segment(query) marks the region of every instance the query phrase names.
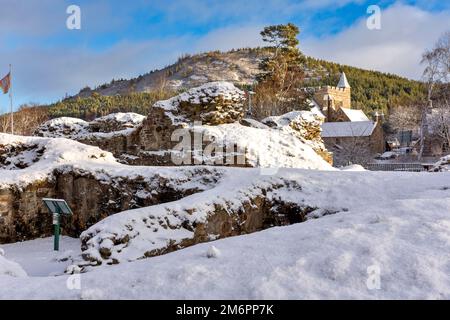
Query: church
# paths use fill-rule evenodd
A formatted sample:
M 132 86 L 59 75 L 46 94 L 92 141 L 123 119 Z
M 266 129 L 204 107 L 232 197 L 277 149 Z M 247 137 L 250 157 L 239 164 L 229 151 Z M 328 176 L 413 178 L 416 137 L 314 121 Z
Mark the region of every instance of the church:
M 351 87 L 344 72 L 342 72 L 337 86 L 327 86 L 314 88 L 312 103 L 312 109 L 324 119 L 322 126 L 322 137 L 328 150 L 334 153 L 334 166 L 340 166 L 355 163 L 363 164 L 371 160 L 375 154 L 385 152 L 385 143 L 382 125 L 382 116 L 376 112 L 374 120 L 369 119 L 363 111 L 358 109 L 352 109 L 351 100 Z

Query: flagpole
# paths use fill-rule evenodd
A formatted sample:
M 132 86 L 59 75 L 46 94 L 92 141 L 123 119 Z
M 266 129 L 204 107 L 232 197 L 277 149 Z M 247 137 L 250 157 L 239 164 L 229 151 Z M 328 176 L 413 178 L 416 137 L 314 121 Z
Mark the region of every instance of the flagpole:
M 10 106 L 11 126 L 11 134 L 14 134 L 14 123 L 13 106 L 12 89 L 12 66 L 11 64 L 9 65 L 10 69 L 10 86 L 9 90 Z

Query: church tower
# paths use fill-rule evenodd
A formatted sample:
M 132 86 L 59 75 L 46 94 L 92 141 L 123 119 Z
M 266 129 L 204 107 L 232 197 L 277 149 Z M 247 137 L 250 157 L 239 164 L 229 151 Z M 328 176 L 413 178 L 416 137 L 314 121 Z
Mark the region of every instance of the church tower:
M 346 76 L 344 72 L 342 72 L 337 86 L 329 86 L 321 87 L 316 90 L 314 95 L 314 99 L 319 105 L 322 111 L 326 117 L 326 121 L 331 121 L 331 122 L 339 120 L 340 108 L 351 109 L 351 88 Z
M 342 72 L 340 76 L 340 78 L 339 82 L 337 86 L 339 88 L 346 88 L 350 89 L 350 86 L 348 82 L 347 78 L 345 74 L 345 72 Z

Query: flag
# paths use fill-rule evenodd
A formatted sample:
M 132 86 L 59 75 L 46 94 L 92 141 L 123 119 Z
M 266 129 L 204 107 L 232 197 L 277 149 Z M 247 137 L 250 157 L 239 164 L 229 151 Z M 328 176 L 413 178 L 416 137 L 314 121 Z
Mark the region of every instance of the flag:
M 3 93 L 4 94 L 8 93 L 10 88 L 10 73 L 8 73 L 4 78 L 0 80 L 0 88 L 2 89 Z

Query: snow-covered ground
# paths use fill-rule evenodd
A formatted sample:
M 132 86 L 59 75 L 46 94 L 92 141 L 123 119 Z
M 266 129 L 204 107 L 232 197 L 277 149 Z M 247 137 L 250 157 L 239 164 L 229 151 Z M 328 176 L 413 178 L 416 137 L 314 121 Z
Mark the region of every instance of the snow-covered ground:
M 248 235 L 224 239 L 198 245 L 162 256 L 111 266 L 100 266 L 80 275 L 80 290 L 74 288 L 79 276 L 51 276 L 61 271 L 63 265 L 51 256 L 51 239 L 2 246 L 5 250 L 5 258 L 22 265 L 30 277 L 24 278 L 0 275 L 0 298 L 91 299 L 129 298 L 230 299 L 318 299 L 351 298 L 386 299 L 450 299 L 450 178 L 450 173 L 394 173 L 372 172 L 326 172 L 290 169 L 283 169 L 281 174 L 305 183 L 304 198 L 322 204 L 345 206 L 348 210 L 291 226 L 274 228 Z M 64 239 L 68 250 L 73 250 L 77 240 Z
M 67 267 L 73 263 L 73 258 L 77 257 L 81 252 L 81 240 L 63 236 L 60 240 L 60 251 L 58 252 L 53 251 L 53 238 L 45 238 L 11 244 L 1 245 L 7 259 L 16 262 L 22 267 L 29 277 L 44 277 L 64 274 Z
M 0 246 L 0 299 L 102 299 L 119 298 L 239 299 L 367 298 L 450 299 L 450 172 L 423 173 L 389 172 L 368 172 L 357 166 L 334 171 L 321 163 L 309 146 L 294 158 L 305 157 L 300 162 L 302 168 L 283 168 L 272 171 L 259 168 L 191 167 L 133 167 L 119 164 L 109 152 L 66 139 L 23 137 L 0 134 L 0 146 L 14 146 L 14 151 L 0 170 L 0 186 L 22 185 L 49 177 L 56 168 L 78 168 L 106 178 L 113 175 L 150 177 L 156 174 L 181 178 L 177 183 L 200 186 L 202 174 L 214 175 L 217 180 L 201 187 L 200 192 L 170 203 L 123 212 L 109 217 L 89 229 L 98 235 L 91 248 L 97 249 L 95 241 L 127 230 L 130 226 L 139 225 L 125 250 L 115 251 L 120 265 L 90 267 L 81 275 L 62 274 L 66 268 L 80 259 L 80 239 L 62 238 L 60 254 L 52 252 L 52 238 Z M 286 227 L 278 227 L 255 233 L 192 246 L 166 255 L 139 260 L 148 248 L 191 235 L 181 225 L 158 232 L 141 224 L 163 216 L 171 225 L 172 219 L 204 219 L 208 210 L 218 204 L 238 206 L 259 192 L 266 196 L 321 209 L 312 212 L 307 222 Z M 296 182 L 298 187 L 290 190 L 285 181 Z M 318 170 L 305 170 L 310 163 L 316 163 Z M 447 158 L 440 164 L 446 167 Z M 12 166 L 6 162 L 21 164 Z M 218 136 L 224 134 L 216 129 Z

